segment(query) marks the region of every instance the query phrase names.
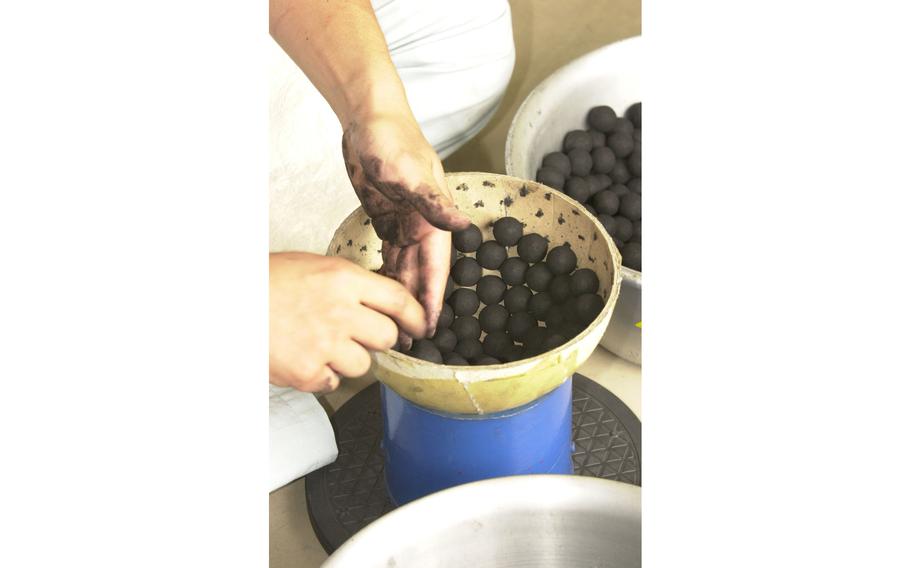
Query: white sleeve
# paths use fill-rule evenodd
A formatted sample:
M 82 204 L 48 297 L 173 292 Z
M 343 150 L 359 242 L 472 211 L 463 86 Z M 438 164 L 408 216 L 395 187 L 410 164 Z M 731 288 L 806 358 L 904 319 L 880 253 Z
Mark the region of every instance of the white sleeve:
M 313 394 L 301 392 L 293 389 L 270 386 L 270 479 L 269 492 L 273 491 L 312 471 L 335 461 L 338 453 L 334 433 L 326 412 Z

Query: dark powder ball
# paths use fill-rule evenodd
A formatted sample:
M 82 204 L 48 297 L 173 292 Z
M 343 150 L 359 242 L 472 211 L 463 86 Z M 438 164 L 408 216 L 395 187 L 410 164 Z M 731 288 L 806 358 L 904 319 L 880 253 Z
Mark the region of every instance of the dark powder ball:
M 495 331 L 505 331 L 509 315 L 509 311 L 504 306 L 497 304 L 484 307 L 481 311 L 478 319 L 482 330 L 488 333 Z
M 628 242 L 621 248 L 622 264 L 627 267 L 634 270 L 641 271 L 642 267 L 642 260 L 641 256 L 642 250 L 641 244 L 636 242 Z
M 544 341 L 541 347 L 542 351 L 545 352 L 556 348 L 566 343 L 567 339 L 562 335 L 558 333 L 553 333 L 547 337 Z
M 616 162 L 616 156 L 613 150 L 609 147 L 598 147 L 591 151 L 592 163 L 592 168 L 595 173 L 600 174 L 607 174 L 612 170 Z
M 545 262 L 540 262 L 531 266 L 526 273 L 526 281 L 529 288 L 536 292 L 541 292 L 547 289 L 553 277 L 553 273 L 549 267 Z
M 569 245 L 561 245 L 550 250 L 546 258 L 546 264 L 555 275 L 568 274 L 574 270 L 577 264 L 577 257 L 575 253 Z
M 483 351 L 488 355 L 498 358 L 505 354 L 506 351 L 513 343 L 510 337 L 503 331 L 495 331 L 486 335 L 483 341 Z
M 626 185 L 631 192 L 641 195 L 641 181 L 640 177 L 638 178 L 634 178 L 629 181 Z
M 642 102 L 636 102 L 629 107 L 624 114 L 625 118 L 629 119 L 632 122 L 636 129 L 641 129 L 641 110 Z
M 454 291 L 456 287 L 454 281 L 450 275 L 447 279 L 446 287 L 444 293 L 444 299 L 448 300 Z
M 606 134 L 595 129 L 589 129 L 587 131 L 591 138 L 592 142 L 592 150 L 601 147 L 605 146 L 606 142 Z
M 612 180 L 608 175 L 604 174 L 594 174 L 586 178 L 589 182 L 594 192 L 598 192 L 606 189 L 612 184 Z
M 507 330 L 511 336 L 517 340 L 521 341 L 532 328 L 537 326 L 537 320 L 531 315 L 526 312 L 518 312 L 510 316 L 507 325 Z
M 630 191 L 620 199 L 620 204 L 619 211 L 622 216 L 634 221 L 641 219 L 641 213 L 642 199 L 640 195 Z
M 634 130 L 633 134 L 633 138 L 640 147 L 641 141 L 641 130 L 637 128 L 637 129 Z
M 596 217 L 597 213 L 596 209 L 590 204 L 587 203 L 583 205 L 585 208 L 591 215 Z
M 509 313 L 516 313 L 526 311 L 530 300 L 533 294 L 532 294 L 531 290 L 524 286 L 516 286 L 508 290 L 504 297 L 504 304 Z
M 451 275 L 455 282 L 462 286 L 473 286 L 479 281 L 482 275 L 482 269 L 479 263 L 474 258 L 468 257 L 462 257 L 457 260 L 451 271 Z
M 456 345 L 455 352 L 468 360 L 473 359 L 483 354 L 483 347 L 479 339 L 473 338 L 466 338 L 464 339 L 460 339 Z
M 534 263 L 538 262 L 544 258 L 548 249 L 548 241 L 542 236 L 536 233 L 530 233 L 522 237 L 518 242 L 517 249 L 519 257 L 529 263 Z
M 459 252 L 467 253 L 476 251 L 480 246 L 483 240 L 482 233 L 476 225 L 473 224 L 462 231 L 453 232 L 452 237 L 453 245 Z
M 496 365 L 501 364 L 501 361 L 495 357 L 487 355 L 483 355 L 473 359 L 472 364 L 476 366 Z
M 473 315 L 479 307 L 480 303 L 478 296 L 474 290 L 467 288 L 458 288 L 453 293 L 449 299 L 449 303 L 452 307 L 456 316 L 466 316 Z
M 586 326 L 594 321 L 604 307 L 604 301 L 598 294 L 592 293 L 587 293 L 579 296 L 574 300 L 573 311 L 574 320 L 582 325 Z
M 580 148 L 577 148 L 568 152 L 571 164 L 571 171 L 572 175 L 582 177 L 587 175 L 591 172 L 593 165 L 592 157 L 589 150 L 585 150 Z
M 524 358 L 524 352 L 523 348 L 513 343 L 506 350 L 502 358 L 504 362 L 512 362 L 517 361 Z
M 450 267 L 454 265 L 458 258 L 457 250 L 454 245 L 454 243 L 451 247 L 450 256 Z
M 587 182 L 590 189 L 590 194 L 592 195 L 598 191 L 597 186 L 599 185 L 600 181 L 594 177 L 594 174 L 590 174 L 584 177 L 585 181 Z
M 494 270 L 498 269 L 507 257 L 507 252 L 505 247 L 496 241 L 490 240 L 481 244 L 476 255 L 477 260 L 482 267 L 490 270 Z
M 542 167 L 552 168 L 558 171 L 564 177 L 568 177 L 571 172 L 571 163 L 567 155 L 561 152 L 552 152 L 543 157 Z
M 558 330 L 560 334 L 567 338 L 571 339 L 575 337 L 581 333 L 587 326 L 579 323 L 573 322 L 569 322 L 564 324 L 560 330 Z
M 532 351 L 532 352 L 540 347 L 545 339 L 550 333 L 545 327 L 534 327 L 526 335 L 523 341 L 524 346 Z
M 481 332 L 481 328 L 478 319 L 471 316 L 457 317 L 450 328 L 455 333 L 457 340 L 470 339 L 479 339 Z
M 571 160 L 571 150 L 581 150 L 587 153 L 592 149 L 592 141 L 590 135 L 586 132 L 582 130 L 574 130 L 567 133 L 564 139 L 563 146 L 563 150 L 568 154 Z
M 506 247 L 515 246 L 523 234 L 523 228 L 522 223 L 513 217 L 504 217 L 497 220 L 493 225 L 493 234 L 497 242 Z
M 610 132 L 614 129 L 615 124 L 618 119 L 615 111 L 610 106 L 596 106 L 589 110 L 587 117 L 587 124 L 591 127 L 605 133 Z
M 535 347 L 539 347 L 549 334 L 546 328 L 538 326 L 539 327 L 532 327 L 524 338 L 522 343 L 526 346 Z
M 617 160 L 612 171 L 610 172 L 610 176 L 614 183 L 615 184 L 626 184 L 632 177 L 631 173 L 623 160 Z
M 446 365 L 459 366 L 468 366 L 469 364 L 467 360 L 461 355 L 453 351 L 454 352 L 447 353 L 443 355 L 443 360 Z
M 632 221 L 622 216 L 616 216 L 615 219 L 617 226 L 616 233 L 612 235 L 624 243 L 628 241 L 634 233 L 634 229 Z
M 613 192 L 617 197 L 621 199 L 622 197 L 630 192 L 629 188 L 625 184 L 615 183 L 609 187 L 609 191 Z
M 503 282 L 510 286 L 518 286 L 524 284 L 525 280 L 525 276 L 528 269 L 528 263 L 518 257 L 512 257 L 505 260 L 500 267 L 500 272 Z
M 632 153 L 634 149 L 634 140 L 631 133 L 617 132 L 611 133 L 607 140 L 607 147 L 612 150 L 616 157 L 624 158 Z
M 634 150 L 629 156 L 626 160 L 626 164 L 629 171 L 633 176 L 640 177 L 641 175 L 641 150 Z
M 500 277 L 493 275 L 484 275 L 479 281 L 476 286 L 476 292 L 481 301 L 487 305 L 497 304 L 501 301 L 506 289 L 506 285 Z
M 411 350 L 407 354 L 413 357 L 433 363 L 443 363 L 442 355 L 437 347 L 432 341 L 425 339 L 419 339 L 413 343 Z
M 450 328 L 454 320 L 454 313 L 451 306 L 444 303 L 438 319 L 437 328 Z
M 586 268 L 582 268 L 574 272 L 570 277 L 570 287 L 573 295 L 578 296 L 588 293 L 596 293 L 599 287 L 599 280 L 596 274 L 593 270 Z
M 555 304 L 561 303 L 567 300 L 571 295 L 571 277 L 567 274 L 562 274 L 554 277 L 547 290 Z
M 544 320 L 548 311 L 553 304 L 551 296 L 548 292 L 539 292 L 541 293 L 534 294 L 528 302 L 527 307 L 528 313 L 540 320 Z
M 620 198 L 612 191 L 608 189 L 600 192 L 595 195 L 592 201 L 594 206 L 598 213 L 608 215 L 615 215 L 620 206 Z
M 619 118 L 615 125 L 614 132 L 618 132 L 626 134 L 633 135 L 635 128 L 634 124 L 627 118 Z
M 604 214 L 599 214 L 597 217 L 607 233 L 612 236 L 616 230 L 616 222 L 613 216 Z
M 542 353 L 542 351 L 539 344 L 535 345 L 524 344 L 523 349 L 524 353 L 523 358 L 529 358 L 534 357 Z M 546 328 L 538 328 L 545 331 L 546 331 Z
M 565 185 L 565 194 L 583 204 L 591 195 L 591 189 L 586 179 L 582 177 L 575 177 L 573 176 L 568 179 Z
M 553 168 L 549 167 L 542 167 L 537 172 L 536 181 L 550 187 L 559 190 L 563 189 L 565 182 L 565 175 Z
M 641 235 L 641 221 L 640 219 L 633 222 L 633 237 L 638 237 L 640 243 Z
M 613 240 L 617 248 L 620 249 L 624 246 L 625 242 L 615 236 L 612 236 Z
M 568 321 L 570 316 L 569 309 L 571 307 L 564 304 L 554 304 L 549 310 L 545 319 L 546 327 L 551 330 L 555 330 L 559 328 Z
M 439 351 L 444 354 L 453 351 L 458 339 L 453 331 L 447 328 L 437 328 L 437 329 L 432 341 Z

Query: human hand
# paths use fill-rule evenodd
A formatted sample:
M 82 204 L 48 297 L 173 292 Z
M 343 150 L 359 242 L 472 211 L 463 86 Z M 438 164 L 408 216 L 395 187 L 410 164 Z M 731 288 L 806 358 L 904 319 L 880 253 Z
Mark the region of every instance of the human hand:
M 370 272 L 344 259 L 305 253 L 276 253 L 269 256 L 269 362 L 270 382 L 278 386 L 289 386 L 308 392 L 335 390 L 339 383 L 339 375 L 347 377 L 361 376 L 369 370 L 371 361 L 367 350 L 386 350 L 394 345 L 400 328 L 412 336 L 423 337 L 426 331 L 424 310 L 404 286 L 389 278 Z
M 441 162 L 410 113 L 381 115 L 376 114 L 350 122 L 345 129 L 342 141 L 343 153 L 350 180 L 379 238 L 383 240 L 381 273 L 399 281 L 420 301 L 426 313 L 427 336 L 433 336 L 442 306 L 450 264 L 451 233 L 468 227 L 471 220 L 456 208 L 446 183 Z M 410 347 L 410 338 L 402 336 L 400 340 L 404 348 Z

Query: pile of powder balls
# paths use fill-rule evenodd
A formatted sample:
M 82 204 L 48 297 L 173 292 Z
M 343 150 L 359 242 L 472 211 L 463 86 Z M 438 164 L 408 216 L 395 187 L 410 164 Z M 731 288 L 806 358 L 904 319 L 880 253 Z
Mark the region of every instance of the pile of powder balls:
M 562 151 L 549 153 L 544 157 L 536 178 L 538 182 L 558 190 L 582 204 L 597 218 L 619 247 L 624 266 L 641 271 L 641 102 L 630 105 L 622 118 L 609 106 L 597 106 L 590 109 L 587 115 L 588 130 L 572 130 L 564 136 Z
M 604 301 L 598 293 L 600 282 L 594 271 L 586 268 L 577 269 L 577 256 L 569 244 L 551 247 L 548 238 L 536 233 L 524 234 L 523 223 L 512 217 L 503 217 L 494 222 L 492 229 L 494 240 L 483 241 L 482 231 L 475 225 L 453 234 L 452 265 L 443 308 L 434 337 L 415 341 L 407 354 L 423 360 L 450 365 L 492 365 L 511 362 L 537 355 L 558 347 L 577 335 L 595 320 L 604 307 Z

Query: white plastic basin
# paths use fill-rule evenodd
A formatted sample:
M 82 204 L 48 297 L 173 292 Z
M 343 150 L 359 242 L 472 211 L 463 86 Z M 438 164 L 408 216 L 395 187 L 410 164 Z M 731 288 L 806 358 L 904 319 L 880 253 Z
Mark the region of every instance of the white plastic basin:
M 561 149 L 564 136 L 570 130 L 587 128 L 585 121 L 588 110 L 597 105 L 610 105 L 621 115 L 632 103 L 640 101 L 641 37 L 634 37 L 598 49 L 578 58 L 555 72 L 537 86 L 524 101 L 512 121 L 505 145 L 505 163 L 507 175 L 533 180 L 545 154 Z M 628 361 L 641 365 L 641 330 L 637 325 L 641 320 L 641 272 L 623 267 L 621 291 L 612 319 L 600 343 L 611 352 Z

